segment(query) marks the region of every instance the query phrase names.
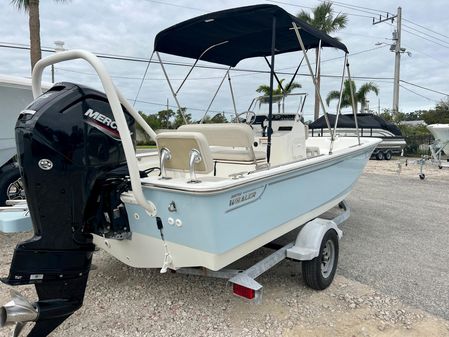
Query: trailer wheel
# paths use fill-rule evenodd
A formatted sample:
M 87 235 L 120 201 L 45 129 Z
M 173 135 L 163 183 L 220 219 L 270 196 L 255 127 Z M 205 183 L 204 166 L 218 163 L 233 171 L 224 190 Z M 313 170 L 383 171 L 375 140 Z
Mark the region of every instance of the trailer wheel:
M 419 174 L 419 178 L 422 180 L 426 179 L 425 178 L 425 174 L 424 173 L 420 173 L 422 174 Z
M 381 151 L 379 151 L 376 155 L 377 160 L 383 160 L 384 158 L 384 153 Z
M 305 283 L 310 287 L 317 290 L 322 290 L 328 287 L 332 282 L 337 268 L 339 252 L 339 242 L 337 232 L 333 229 L 329 229 L 324 236 L 321 243 L 319 255 L 310 261 L 302 261 L 302 272 Z
M 391 160 L 392 156 L 391 152 L 389 151 L 388 151 L 383 155 L 385 156 L 385 160 Z
M 0 206 L 4 206 L 7 199 L 23 199 L 23 187 L 20 178 L 20 173 L 18 168 L 13 164 L 9 164 L 1 169 L 0 180 Z

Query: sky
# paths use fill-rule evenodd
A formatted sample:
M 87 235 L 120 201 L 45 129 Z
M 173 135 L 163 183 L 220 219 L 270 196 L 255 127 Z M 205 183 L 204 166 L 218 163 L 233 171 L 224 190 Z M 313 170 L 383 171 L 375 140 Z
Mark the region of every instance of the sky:
M 447 2 L 439 0 L 419 1 L 408 1 L 380 0 L 373 2 L 354 0 L 350 2 L 333 2 L 335 13 L 348 14 L 348 26 L 335 34 L 348 48 L 351 73 L 358 87 L 367 82 L 374 82 L 380 89 L 379 96 L 368 94 L 369 108 L 376 112 L 392 108 L 394 65 L 394 53 L 390 51 L 392 33 L 397 23 L 385 22 L 373 25 L 373 17 L 385 16 L 387 12 L 395 14 L 398 7 L 402 7 L 402 46 L 406 50 L 401 56 L 401 80 L 399 110 L 408 113 L 416 110 L 432 108 L 449 93 L 449 34 L 446 30 L 449 25 L 449 18 L 446 12 Z M 278 5 L 293 15 L 302 10 L 308 11 L 319 4 L 318 0 L 253 1 L 220 0 L 199 1 L 169 0 L 100 0 L 92 1 L 72 0 L 65 3 L 47 0 L 41 2 L 40 7 L 42 47 L 54 48 L 54 41 L 64 41 L 65 49 L 84 49 L 95 53 L 118 55 L 146 59 L 152 54 L 154 38 L 159 31 L 187 19 L 210 12 L 236 7 L 261 3 Z M 114 60 L 103 60 L 116 85 L 137 108 L 147 114 L 154 114 L 166 105 L 175 108 L 175 103 L 158 64 L 150 64 L 140 92 L 138 91 L 148 63 Z M 181 106 L 185 106 L 195 119 L 201 118 L 210 102 L 224 74 L 223 70 L 197 68 L 192 72 L 178 96 Z M 0 45 L 29 45 L 28 14 L 11 6 L 9 0 L 1 0 Z M 260 84 L 269 84 L 268 74 L 239 71 L 231 71 L 231 78 L 237 110 L 246 112 Z M 322 52 L 322 84 L 321 91 L 324 98 L 332 90 L 339 90 L 341 73 L 343 69 L 343 52 L 325 47 Z M 55 80 L 82 83 L 101 90 L 101 85 L 91 68 L 81 61 L 71 61 L 55 65 Z M 30 64 L 28 50 L 0 47 L 0 74 L 30 77 Z M 304 108 L 305 120 L 313 119 L 313 86 L 306 67 L 302 65 L 299 78 L 294 79 L 303 86 L 295 91 L 308 94 Z M 234 111 L 228 83 L 224 83 L 211 107 L 211 115 L 222 111 L 229 115 Z M 275 70 L 293 73 L 301 57 L 297 52 L 278 56 Z M 190 68 L 178 66 L 166 66 L 176 89 Z M 242 60 L 235 68 L 267 70 L 267 65 L 263 59 Z M 161 54 L 163 60 L 192 64 L 192 60 Z M 296 99 L 290 101 L 289 109 L 297 109 L 300 102 Z M 43 80 L 51 81 L 50 71 L 46 69 Z M 331 103 L 328 112 L 335 112 L 336 102 Z M 281 73 L 280 77 L 290 81 L 290 75 Z M 46 57 L 52 53 L 42 53 Z

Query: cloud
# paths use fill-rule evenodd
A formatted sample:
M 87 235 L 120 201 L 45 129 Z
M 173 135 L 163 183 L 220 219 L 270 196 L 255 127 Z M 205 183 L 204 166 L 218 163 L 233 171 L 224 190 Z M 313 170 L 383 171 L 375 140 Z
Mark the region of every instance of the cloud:
M 147 59 L 152 51 L 154 37 L 157 32 L 181 21 L 207 12 L 256 3 L 255 1 L 225 0 L 193 3 L 189 1 L 140 1 L 122 0 L 113 2 L 104 0 L 92 1 L 73 0 L 64 4 L 51 1 L 41 1 L 41 31 L 42 45 L 51 48 L 56 40 L 63 40 L 68 49 L 80 48 L 99 53 L 128 55 Z M 449 19 L 441 9 L 447 7 L 444 1 L 418 2 L 403 8 L 404 25 L 403 46 L 413 53 L 411 58 L 402 54 L 401 79 L 444 92 L 449 92 L 447 81 L 449 74 L 449 38 L 443 36 L 449 24 Z M 353 77 L 361 76 L 367 79 L 356 79 L 357 86 L 369 81 L 377 83 L 380 88 L 380 96 L 370 95 L 371 107 L 391 108 L 393 87 L 394 53 L 389 51 L 389 47 L 374 49 L 376 42 L 391 43 L 391 34 L 395 26 L 385 23 L 373 26 L 370 18 L 350 15 L 347 28 L 335 34 L 348 46 L 350 53 L 351 73 Z M 205 109 L 225 72 L 206 69 L 195 69 L 179 96 L 182 106 Z M 136 95 L 147 64 L 142 63 L 106 60 L 105 64 L 126 97 L 133 99 Z M 18 11 L 10 5 L 4 5 L 0 30 L 1 42 L 29 44 L 27 13 Z M 243 73 L 234 71 L 232 80 L 238 111 L 245 111 L 256 94 L 255 90 L 261 84 L 268 84 L 268 75 Z M 164 104 L 169 97 L 170 104 L 175 105 L 158 65 L 152 64 L 138 100 Z M 28 76 L 30 67 L 28 51 L 0 48 L 0 73 Z M 404 84 L 409 89 L 414 90 L 416 94 L 401 88 L 400 107 L 405 112 L 432 107 L 444 96 Z M 99 88 L 100 84 L 88 66 L 79 62 L 56 65 L 56 79 L 80 82 Z M 323 53 L 323 59 L 341 58 L 332 62 L 323 62 L 322 74 L 338 75 L 342 73 L 343 54 L 327 48 Z M 212 108 L 219 111 L 234 111 L 229 94 L 229 84 L 225 81 Z M 276 62 L 276 69 L 287 68 L 293 72 L 301 54 L 281 55 Z M 313 91 L 309 77 L 301 75 L 298 80 L 309 95 L 305 108 L 306 114 L 311 115 L 313 110 Z M 325 78 L 322 82 L 323 97 L 330 91 L 339 89 L 339 79 Z M 267 68 L 265 62 L 249 60 L 240 62 L 237 68 Z M 447 48 L 428 41 L 429 37 L 420 33 L 424 38 L 416 37 L 414 28 L 438 37 Z M 393 12 L 397 10 L 389 1 L 380 0 L 370 6 Z M 183 67 L 167 67 L 172 77 L 183 78 L 188 70 Z M 161 107 L 157 105 L 138 103 L 136 107 L 148 113 L 156 113 Z M 301 8 L 293 6 L 282 5 L 289 13 L 296 14 Z M 360 15 L 370 15 L 336 6 L 336 9 Z M 318 5 L 317 1 L 307 0 L 302 5 L 312 7 Z M 413 24 L 423 25 L 443 35 L 437 35 Z M 350 4 L 366 6 L 365 2 L 358 0 Z M 46 72 L 44 79 L 50 81 L 50 74 Z M 174 60 L 172 56 L 164 55 L 164 59 Z M 299 72 L 305 73 L 307 69 L 303 66 Z M 279 77 L 290 79 L 286 74 Z M 374 78 L 388 78 L 379 81 Z

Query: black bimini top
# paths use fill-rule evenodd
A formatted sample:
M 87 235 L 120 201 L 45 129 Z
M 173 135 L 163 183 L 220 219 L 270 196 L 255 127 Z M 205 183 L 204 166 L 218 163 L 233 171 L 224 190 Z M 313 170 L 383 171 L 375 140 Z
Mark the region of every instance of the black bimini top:
M 160 52 L 189 58 L 202 60 L 234 67 L 240 61 L 246 58 L 271 55 L 271 44 L 273 17 L 276 17 L 276 34 L 275 53 L 278 54 L 295 51 L 301 49 L 292 25 L 294 21 L 300 29 L 300 33 L 306 49 L 317 48 L 321 39 L 321 47 L 333 47 L 348 52 L 344 44 L 295 17 L 276 5 L 254 5 L 215 12 L 193 18 L 170 27 L 158 33 L 155 39 L 154 50 Z M 205 51 L 212 46 L 216 46 L 206 52 Z

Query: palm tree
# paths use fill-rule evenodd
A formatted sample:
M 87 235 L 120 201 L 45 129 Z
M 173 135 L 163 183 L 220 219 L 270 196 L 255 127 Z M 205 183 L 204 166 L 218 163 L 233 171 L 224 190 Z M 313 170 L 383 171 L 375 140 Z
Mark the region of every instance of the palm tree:
M 272 101 L 273 103 L 278 102 L 278 112 L 280 112 L 281 101 L 296 88 L 301 88 L 301 86 L 298 82 L 293 82 L 286 87 L 282 91 L 282 84 L 285 79 L 281 79 L 278 84 L 277 88 L 273 90 L 273 94 Z M 266 85 L 260 85 L 256 90 L 258 93 L 262 93 L 264 95 L 258 99 L 260 104 L 265 103 L 269 103 L 270 91 L 270 86 Z
M 312 9 L 312 14 L 302 10 L 297 15 L 298 18 L 306 22 L 312 26 L 328 34 L 330 34 L 346 27 L 348 20 L 346 14 L 337 14 L 335 17 L 331 2 L 324 2 Z M 320 89 L 320 66 L 319 51 L 317 47 L 316 52 L 316 63 L 318 66 L 318 70 L 316 74 L 317 91 L 315 93 L 315 101 L 314 118 L 315 120 L 319 118 L 320 106 L 320 102 L 318 93 Z
M 23 10 L 29 13 L 29 18 L 30 45 L 31 72 L 33 70 L 34 66 L 41 58 L 41 52 L 40 29 L 39 6 L 39 0 L 12 0 L 9 2 L 19 10 Z M 67 0 L 54 0 L 59 2 L 63 2 Z
M 377 96 L 379 92 L 378 86 L 375 83 L 371 82 L 366 83 L 362 85 L 358 91 L 356 91 L 356 86 L 354 82 L 355 81 L 351 81 L 352 86 L 352 90 L 354 93 L 355 108 L 357 112 L 358 103 L 362 104 L 360 112 L 364 111 L 366 103 L 366 97 L 369 92 L 374 92 Z M 345 80 L 343 88 L 343 91 L 341 105 L 342 108 L 347 107 L 351 107 L 352 105 L 351 93 L 350 82 L 349 80 Z M 340 91 L 332 91 L 327 94 L 326 103 L 329 107 L 330 100 L 338 100 L 340 97 Z

